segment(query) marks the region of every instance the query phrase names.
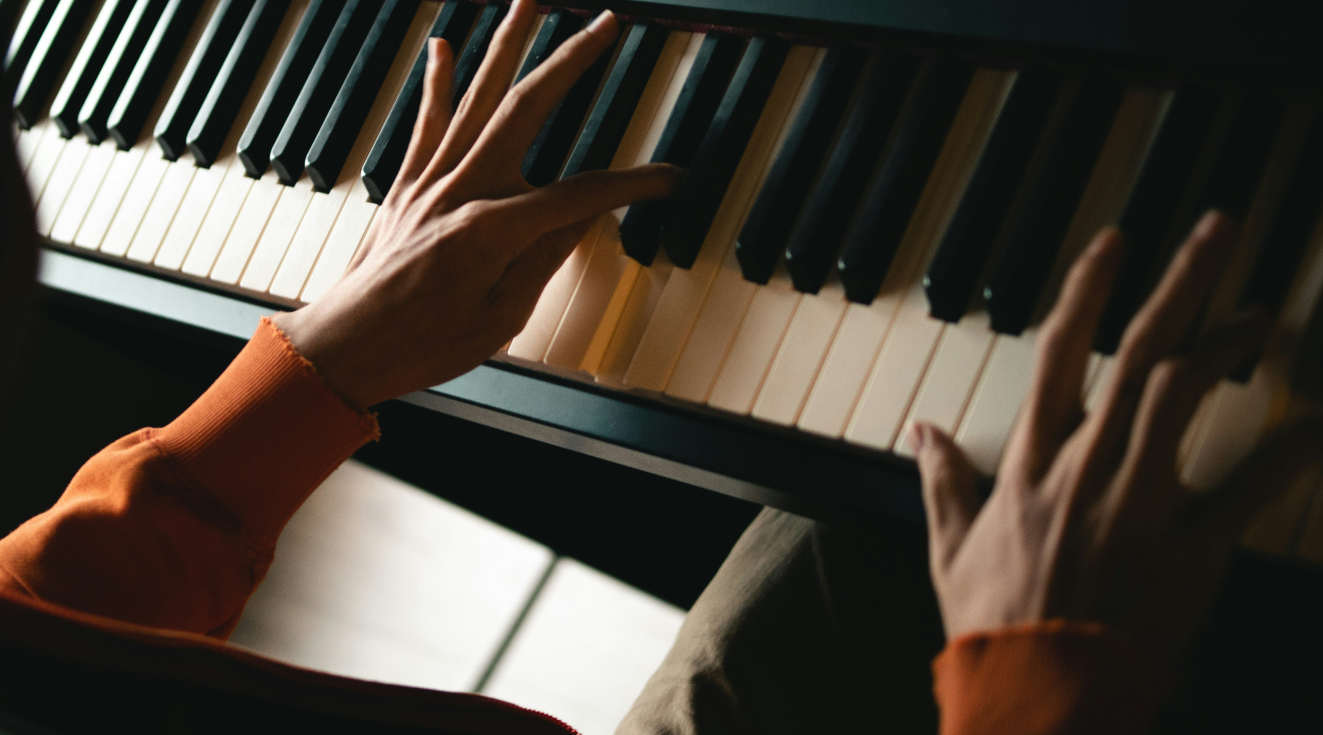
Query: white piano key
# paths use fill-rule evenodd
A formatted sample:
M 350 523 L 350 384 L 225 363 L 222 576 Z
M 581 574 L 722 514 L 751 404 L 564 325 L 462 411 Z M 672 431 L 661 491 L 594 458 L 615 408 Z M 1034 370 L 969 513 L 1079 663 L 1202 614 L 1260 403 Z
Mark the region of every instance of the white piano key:
M 36 147 L 25 176 L 31 200 L 35 203 L 39 202 L 44 189 L 55 167 L 66 144 L 65 140 L 59 136 L 52 123 L 47 123 L 50 128 Z
M 732 339 L 723 328 L 718 333 L 724 340 L 718 347 L 717 354 L 727 353 L 711 388 L 708 405 L 736 413 L 747 414 L 751 411 L 756 397 L 801 297 L 789 281 L 788 275 L 780 270 L 764 287 L 755 288 L 751 299 L 744 299 L 740 306 L 748 306 L 733 312 L 731 320 L 738 331 Z M 721 305 L 725 295 L 714 291 L 710 296 L 689 343 L 694 344 L 705 321 L 703 317 L 711 312 L 706 309 L 708 304 Z M 725 285 L 719 275 L 716 286 Z M 732 295 L 743 289 L 731 289 Z M 737 262 L 734 275 L 739 273 Z M 723 268 L 723 275 L 730 272 Z
M 51 120 L 46 118 L 36 124 L 30 129 L 25 131 L 20 130 L 15 143 L 17 157 L 21 171 L 26 172 L 41 141 L 48 131 L 55 130 L 51 135 L 57 135 L 58 131 Z
M 38 235 L 49 236 L 64 202 L 77 179 L 79 173 L 91 147 L 84 138 L 76 138 L 66 143 L 53 169 L 36 206 L 36 224 Z
M 589 346 L 606 314 L 607 307 L 615 297 L 622 278 L 637 271 L 631 265 L 634 261 L 624 254 L 619 240 L 618 223 L 624 217 L 625 208 L 615 212 L 614 221 L 607 222 L 593 249 L 579 282 L 567 305 L 556 332 L 549 345 L 544 359 L 547 364 L 573 370 L 580 369 Z M 669 35 L 611 164 L 614 170 L 648 163 L 685 79 L 678 69 L 691 46 L 695 34 L 676 31 Z
M 128 251 L 163 177 L 169 163 L 153 150 L 144 150 L 132 179 L 119 204 L 101 245 L 101 253 L 123 257 Z
M 270 285 L 270 293 L 295 300 L 302 290 L 312 268 L 345 202 L 359 177 L 362 166 L 416 59 L 423 50 L 432 24 L 439 9 L 439 3 L 419 7 L 351 151 L 331 192 L 314 194 Z
M 146 263 L 154 259 L 183 202 L 198 168 L 194 163 L 191 154 L 186 153 L 177 160 L 167 164 L 156 193 L 135 234 L 127 255 L 129 259 Z
M 623 270 L 616 283 L 616 287 L 607 304 L 590 340 L 580 365 L 581 369 L 594 376 L 598 375 L 613 337 L 627 311 L 634 288 L 643 267 L 636 261 L 627 258 L 623 264 Z
M 117 153 L 113 142 L 107 141 L 89 150 L 78 177 L 68 194 L 49 236 L 54 241 L 66 244 L 73 244 L 82 225 L 92 207 L 93 203 Z
M 305 302 L 312 302 L 321 296 L 341 278 L 364 238 L 378 207 L 368 200 L 366 187 L 361 180 L 357 180 L 340 212 L 299 298 Z
M 590 258 L 594 244 L 600 239 L 612 216 L 608 214 L 598 218 L 560 268 L 548 282 L 525 327 L 512 341 L 509 352 L 511 356 L 535 362 L 542 361 Z
M 182 268 L 184 273 L 199 276 L 208 276 L 229 235 L 255 181 L 247 177 L 240 162 L 235 157 L 225 172 L 218 190 L 210 205 L 194 240 L 187 252 Z
M 265 226 L 239 281 L 241 287 L 257 291 L 266 291 L 293 239 L 315 194 L 311 180 L 305 176 L 292 187 L 284 187 Z
M 1036 328 L 1031 328 L 1018 337 L 1001 336 L 997 338 L 955 439 L 977 469 L 985 475 L 995 474 L 1010 434 L 1021 410 L 1021 406 L 1031 387 L 1036 353 Z
M 187 190 L 152 262 L 159 267 L 174 270 L 180 269 L 201 228 L 214 200 L 224 181 L 231 163 L 239 165 L 236 157 L 232 152 L 206 169 L 198 169 L 194 174 Z
M 865 386 L 872 363 L 894 316 L 896 302 L 884 294 L 869 305 L 849 304 L 818 375 L 813 384 L 798 424 L 802 430 L 835 438 L 843 436 L 849 419 Z
M 623 386 L 624 378 L 674 268 L 667 259 L 664 252 L 659 252 L 651 267 L 640 269 L 630 285 L 630 289 L 623 308 L 603 347 L 600 360 L 591 370 L 599 383 L 617 387 Z M 589 349 L 590 354 L 594 354 L 595 346 Z
M 843 287 L 833 279 L 817 294 L 803 294 L 753 407 L 752 415 L 757 418 L 788 426 L 797 423 L 811 388 L 845 313 L 847 303 Z
M 847 440 L 886 450 L 893 444 L 944 323 L 929 317 L 927 300 L 921 285 L 922 272 L 939 243 L 1012 84 L 1014 73 L 983 69 L 976 72 L 900 246 L 900 252 L 875 302 L 884 314 L 888 308 L 896 309 L 892 324 L 885 336 L 845 434 Z
M 954 435 L 991 351 L 995 338 L 987 313 L 981 311 L 967 316 L 958 323 L 945 326 L 895 446 L 895 451 L 903 456 L 913 456 L 913 450 L 904 436 L 915 422 L 928 422 L 950 435 Z
M 745 280 L 732 247 L 719 269 L 666 388 L 668 395 L 692 401 L 712 400 L 712 405 L 743 413 L 749 413 L 753 399 L 784 332 L 793 306 L 798 299 L 783 268 L 777 270 L 767 286 L 760 287 Z M 825 54 L 825 49 L 815 49 L 770 156 L 773 163 L 807 95 Z
M 121 204 L 129 189 L 143 159 L 144 149 L 135 148 L 128 151 L 114 150 L 108 169 L 73 240 L 75 246 L 95 250 L 101 247 Z
M 208 276 L 213 280 L 233 285 L 237 284 L 285 188 L 279 181 L 274 169 L 269 169 L 261 178 L 253 182 L 235 219 L 218 257 Z
M 706 238 L 692 268 L 672 271 L 623 381 L 630 386 L 657 391 L 663 390 L 669 380 L 720 265 L 731 248 L 756 195 L 771 166 L 774 150 L 816 50 L 810 47 L 796 46 L 791 49 Z

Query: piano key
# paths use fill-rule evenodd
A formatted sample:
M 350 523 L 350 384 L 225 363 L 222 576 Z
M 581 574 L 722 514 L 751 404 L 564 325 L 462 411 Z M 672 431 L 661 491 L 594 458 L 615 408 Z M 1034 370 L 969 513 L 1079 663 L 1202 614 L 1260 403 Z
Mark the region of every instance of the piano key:
M 104 141 L 89 150 L 76 180 L 70 189 L 56 220 L 49 233 L 50 239 L 62 243 L 75 243 L 79 231 L 114 160 L 117 150 L 112 141 Z
M 1303 472 L 1289 483 L 1282 494 L 1255 517 L 1241 540 L 1241 545 L 1259 552 L 1281 556 L 1290 556 L 1302 545 L 1307 532 L 1320 481 L 1320 473 L 1316 470 Z
M 405 83 L 365 163 L 362 173 L 371 201 L 378 203 L 384 200 L 403 162 L 420 106 L 427 59 L 426 47 L 419 54 Z M 461 0 L 444 1 L 429 36 L 446 39 L 452 50 L 461 49 L 480 6 Z M 560 19 L 566 12 L 557 10 L 548 15 L 548 24 L 553 16 Z M 554 33 L 556 24 L 549 30 L 545 22 L 539 35 Z
M 844 236 L 901 108 L 918 68 L 918 61 L 911 57 L 886 55 L 873 59 L 865 73 L 866 78 L 822 173 L 789 237 L 785 255 L 787 267 L 798 290 L 807 293 L 818 293 L 835 264 Z
M 618 213 L 608 214 L 602 234 L 590 245 L 592 249 L 583 273 L 569 298 L 544 357 L 545 363 L 573 370 L 582 369 L 586 353 L 605 320 L 612 320 L 611 330 L 628 294 L 628 289 L 618 295 L 623 281 L 637 278 L 638 263 L 622 253 L 619 240 Z M 685 77 L 677 71 L 700 45 L 690 32 L 675 32 L 669 34 L 634 109 L 610 167 L 617 169 L 648 163 Z M 544 290 L 544 299 L 554 295 Z M 614 312 L 610 307 L 613 301 L 617 302 Z
M 119 151 L 114 141 L 106 140 L 98 145 L 110 147 L 114 151 L 110 164 L 80 225 L 73 241 L 76 246 L 94 250 L 100 249 L 124 198 L 129 190 L 142 159 L 145 148 L 136 148 L 127 152 Z
M 126 255 L 163 177 L 169 165 L 168 161 L 135 146 L 135 150 L 128 153 L 139 160 L 100 245 L 100 251 L 105 254 L 122 257 Z
M 1031 387 L 1036 354 L 1036 328 L 1032 328 L 1017 337 L 997 337 L 955 437 L 957 443 L 964 451 L 976 469 L 984 475 L 996 474 L 1006 444 L 1020 411 L 1021 406 Z
M 146 263 L 152 262 L 156 256 L 173 220 L 181 205 L 196 173 L 200 170 L 187 155 L 165 166 L 157 188 L 125 255 L 131 260 Z M 145 155 L 150 158 L 156 153 L 149 151 Z
M 623 378 L 624 384 L 656 391 L 664 389 L 679 358 L 721 262 L 729 251 L 751 204 L 770 167 L 770 161 L 800 87 L 810 58 L 804 65 L 795 64 L 782 67 L 733 176 L 696 261 L 690 268 L 672 271 L 645 328 L 637 349 Z
M 950 435 L 955 434 L 993 346 L 995 334 L 991 329 L 986 312 L 980 311 L 957 323 L 945 325 L 912 402 L 893 450 L 902 456 L 914 457 L 913 449 L 905 438 L 910 428 L 917 422 L 928 422 Z
M 42 35 L 55 13 L 61 0 L 28 0 L 14 27 L 5 58 L 5 73 L 11 78 L 17 78 L 22 75 L 38 44 Z
M 606 168 L 612 160 L 630 122 L 645 87 L 651 76 L 669 34 L 667 29 L 654 23 L 639 22 L 631 25 L 621 42 L 620 50 L 564 166 L 561 176 L 568 177 L 584 171 Z
M 973 74 L 973 68 L 962 62 L 941 58 L 921 71 L 914 94 L 881 165 L 869 185 L 858 214 L 849 231 L 838 265 L 841 279 L 851 300 L 865 305 L 875 298 L 910 222 L 919 198 L 958 111 Z
M 1299 557 L 1316 564 L 1323 564 L 1323 494 L 1317 489 L 1323 485 L 1316 479 L 1313 499 L 1310 504 L 1308 516 L 1297 544 L 1296 552 Z
M 607 386 L 621 387 L 630 364 L 639 346 L 674 269 L 663 254 L 649 267 L 640 269 L 630 285 L 630 290 L 620 315 L 609 336 L 604 338 L 605 344 L 601 345 L 601 358 L 589 369 L 594 375 L 597 382 Z M 589 353 L 593 355 L 596 345 L 590 347 Z
M 692 267 L 704 242 L 761 113 L 781 70 L 790 48 L 788 43 L 780 39 L 762 36 L 751 39 L 730 82 L 725 95 L 671 204 L 671 210 L 662 226 L 661 241 L 672 263 L 682 268 Z
M 1263 92 L 1249 90 L 1242 100 L 1225 143 L 1215 165 L 1204 183 L 1198 211 L 1217 208 L 1243 225 L 1258 191 L 1286 112 L 1283 102 Z
M 67 142 L 53 131 L 47 131 L 36 146 L 26 173 L 25 177 L 30 196 L 34 204 L 38 202 L 49 178 Z
M 269 166 L 271 149 L 275 144 L 340 14 L 345 0 L 311 0 L 303 14 L 293 37 L 285 47 L 279 63 L 265 87 L 257 108 L 249 120 L 239 143 L 238 152 L 239 158 L 248 176 L 258 180 Z
M 290 8 L 290 0 L 255 0 L 234 38 L 185 135 L 186 144 L 194 160 L 203 168 L 209 168 L 215 163 L 225 141 L 229 136 L 246 97 L 250 96 L 260 69 Z
M 385 0 L 380 9 L 307 155 L 306 168 L 315 188 L 321 192 L 329 192 L 334 186 L 365 121 L 419 6 L 418 0 Z
M 274 276 L 316 192 L 311 181 L 305 176 L 292 187 L 285 187 L 281 192 L 243 270 L 237 282 L 242 288 L 258 291 L 267 291 Z M 217 275 L 213 269 L 213 279 Z M 229 277 L 223 272 L 221 277 Z
M 452 104 L 454 109 L 458 109 L 459 103 L 473 82 L 490 45 L 509 9 L 505 4 L 497 2 L 483 7 L 462 50 L 455 60 Z
M 516 84 L 540 65 L 563 43 L 583 28 L 583 19 L 566 10 L 550 9 L 533 37 L 515 79 Z
M 812 386 L 841 323 L 849 302 L 840 283 L 833 280 L 818 293 L 803 295 L 761 388 L 752 410 L 753 417 L 791 427 L 798 421 Z
M 739 62 L 744 42 L 739 37 L 718 32 L 709 32 L 703 36 L 702 44 L 686 75 L 684 84 L 650 162 L 664 162 L 687 168 L 691 163 L 724 95 L 728 82 Z M 658 200 L 636 204 L 630 208 L 620 226 L 622 243 L 626 253 L 645 266 L 651 266 L 661 244 L 661 226 L 670 212 L 671 200 Z
M 90 143 L 81 139 L 75 139 L 66 143 L 48 179 L 40 197 L 36 199 L 35 216 L 36 230 L 39 235 L 48 236 L 54 224 L 63 203 L 74 183 L 90 148 Z
M 177 160 L 185 151 L 189 131 L 221 70 L 253 7 L 253 0 L 221 0 L 209 18 L 201 37 L 194 49 L 155 126 L 153 134 L 164 156 L 170 160 Z M 271 24 L 272 29 L 279 19 L 272 19 Z
M 1098 330 L 1094 348 L 1109 355 L 1114 352 L 1128 323 L 1145 298 L 1156 274 L 1163 267 L 1171 249 L 1164 240 L 1171 226 L 1187 183 L 1211 125 L 1218 103 L 1216 96 L 1201 87 L 1187 86 L 1177 90 L 1139 180 L 1131 191 L 1129 200 L 1119 222 L 1128 244 Z
M 914 209 L 910 226 L 897 252 L 897 262 L 882 285 L 881 296 L 873 300 L 895 314 L 875 358 L 867 387 L 862 391 L 845 436 L 848 440 L 885 450 L 893 445 L 944 323 L 928 317 L 927 301 L 920 283 L 923 265 L 930 259 L 971 175 L 1010 87 L 1012 73 L 980 69 L 967 85 L 968 91 L 951 123 L 944 127 L 950 130 Z
M 604 53 L 577 81 L 550 115 L 529 148 L 521 167 L 525 179 L 533 186 L 544 186 L 557 179 L 568 156 L 599 88 L 611 65 L 612 53 Z
M 378 4 L 364 0 L 346 0 L 342 9 L 300 91 L 270 151 L 270 163 L 284 185 L 294 186 L 304 171 L 306 158 L 332 106 L 376 15 Z
M 510 356 L 535 362 L 542 361 L 563 317 L 566 307 L 582 277 L 590 259 L 594 243 L 600 239 L 607 225 L 607 217 L 602 217 L 594 223 L 547 284 L 539 301 L 524 328 L 511 342 L 508 351 Z
M 269 286 L 271 294 L 297 300 L 348 196 L 359 180 L 358 173 L 412 68 L 420 50 L 424 48 L 436 15 L 436 5 L 420 5 L 411 13 L 402 37 L 392 44 L 392 55 L 382 79 L 377 85 L 380 91 L 370 105 L 343 167 L 330 192 L 314 194 Z
M 100 72 L 104 67 L 127 18 L 136 4 L 134 0 L 104 0 L 91 27 L 79 46 L 78 51 L 61 84 L 51 105 L 50 114 L 64 137 L 71 137 L 79 131 L 78 119 L 80 111 Z
M 202 4 L 185 0 L 169 0 L 110 113 L 107 123 L 107 131 L 123 151 L 132 147 L 143 130 L 152 109 L 166 84 L 166 80 L 185 46 L 192 26 Z
M 299 298 L 308 303 L 316 301 L 340 279 L 357 251 L 379 207 L 368 201 L 366 186 L 360 178 L 348 196 L 325 243 Z
M 1018 335 L 1026 328 L 1042 295 L 1045 284 L 1122 103 L 1124 90 L 1118 85 L 1098 78 L 1083 80 L 1063 97 L 1058 113 L 1061 117 L 1048 123 L 1056 138 L 1047 142 L 1045 158 L 1022 207 L 1012 214 L 1002 254 L 984 290 L 984 297 L 993 329 L 1003 334 Z
M 987 261 L 1035 150 L 1040 141 L 1060 87 L 1060 79 L 1054 73 L 1039 69 L 1027 69 L 1019 72 L 989 141 L 924 279 L 932 317 L 958 323 L 972 301 L 976 284 L 983 272 Z
M 736 250 L 744 277 L 755 283 L 766 284 L 785 251 L 788 239 L 840 124 L 865 60 L 863 52 L 850 47 L 836 47 L 827 52 L 792 128 L 737 240 Z
M 210 165 L 196 171 L 184 199 L 174 217 L 152 262 L 159 267 L 205 275 L 213 264 L 251 185 L 237 153 L 237 147 L 247 125 L 299 24 L 307 4 L 306 0 L 299 0 L 281 14 L 267 48 L 263 47 L 259 65 L 250 76 L 251 81 L 234 110 L 229 111 L 230 126 L 222 143 L 209 154 L 215 157 Z M 260 3 L 249 16 L 246 26 L 256 17 L 263 19 Z M 190 145 L 189 154 L 197 161 L 197 146 Z M 185 165 L 177 161 L 174 166 Z
M 56 127 L 52 125 L 45 125 L 43 121 L 38 121 L 33 127 L 27 130 L 19 130 L 15 143 L 17 159 L 21 171 L 26 174 L 36 149 L 39 145 L 42 137 L 50 129 Z M 53 135 L 58 133 L 50 133 Z
M 15 119 L 21 128 L 30 128 L 44 112 L 53 92 L 93 8 L 93 0 L 60 0 L 45 27 L 18 82 L 13 104 Z M 17 72 L 10 72 L 12 78 Z
M 791 288 L 788 276 L 781 270 L 769 286 L 760 288 L 742 276 L 736 246 L 732 244 L 716 274 L 666 389 L 669 395 L 696 402 L 707 401 L 712 405 L 741 413 L 748 412 L 798 299 L 798 294 Z M 768 160 L 764 182 L 752 194 L 750 208 L 774 171 L 778 152 L 788 144 L 800 111 L 812 90 L 812 82 L 826 55 L 826 50 L 801 46 L 793 48 L 786 58 L 783 69 L 798 80 L 794 99 Z M 745 223 L 750 214 L 745 213 L 740 220 Z
M 124 90 L 166 4 L 166 0 L 136 0 L 120 28 L 111 49 L 77 113 L 78 127 L 91 142 L 98 143 L 106 137 L 108 120 L 120 94 Z M 107 33 L 113 29 L 113 25 L 107 28 Z
M 284 190 L 290 188 L 283 185 L 273 168 L 252 184 L 235 218 L 218 256 L 207 277 L 213 280 L 232 285 L 237 285 Z

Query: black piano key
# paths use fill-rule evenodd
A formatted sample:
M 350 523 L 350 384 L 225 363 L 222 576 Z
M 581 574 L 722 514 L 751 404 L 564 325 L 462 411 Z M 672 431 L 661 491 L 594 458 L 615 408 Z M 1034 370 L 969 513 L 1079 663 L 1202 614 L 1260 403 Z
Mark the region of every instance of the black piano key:
M 841 280 L 850 301 L 869 304 L 878 293 L 938 156 L 944 144 L 973 76 L 973 67 L 966 63 L 944 58 L 930 64 L 916 81 L 917 88 L 893 140 L 869 186 L 857 216 L 851 226 L 838 265 Z
M 107 60 L 124 24 L 135 4 L 134 0 L 105 0 L 66 74 L 51 106 L 51 116 L 62 137 L 70 138 L 79 131 L 78 119 L 80 110 Z
M 29 0 L 15 26 L 5 58 L 5 71 L 8 76 L 15 78 L 22 74 L 35 49 L 45 29 L 48 25 L 56 10 L 60 0 Z
M 1114 353 L 1127 326 L 1147 295 L 1161 268 L 1165 265 L 1171 250 L 1166 240 L 1217 108 L 1218 100 L 1213 93 L 1200 87 L 1186 86 L 1176 91 L 1138 180 L 1127 200 L 1119 225 L 1127 240 L 1125 252 L 1096 336 L 1094 348 L 1105 355 Z
M 601 55 L 576 82 L 547 119 L 526 154 L 521 166 L 521 170 L 526 180 L 533 186 L 544 186 L 556 180 L 560 173 L 610 65 L 613 52 L 609 50 Z
M 78 127 L 92 143 L 99 143 L 107 136 L 107 122 L 120 94 L 133 72 L 136 63 L 144 49 L 168 0 L 136 0 L 130 12 L 119 29 L 118 34 L 77 115 Z
M 924 285 L 932 317 L 949 322 L 959 322 L 973 298 L 976 286 L 1035 148 L 1041 139 L 1060 87 L 1060 79 L 1053 73 L 1039 69 L 1026 69 L 1018 73 L 973 173 L 924 278 Z
M 1028 325 L 1043 295 L 1043 290 L 1124 97 L 1124 90 L 1119 84 L 1093 77 L 1080 82 L 1064 104 L 1054 139 L 1044 142 L 1047 147 L 1043 162 L 1022 204 L 1011 216 L 1001 257 L 988 281 L 983 294 L 993 330 L 1003 334 L 1020 335 Z
M 212 14 L 165 106 L 158 119 L 154 133 L 157 142 L 166 160 L 175 160 L 184 153 L 189 129 L 208 94 L 253 6 L 253 0 L 221 0 Z
M 561 177 L 568 177 L 584 171 L 604 169 L 609 166 L 623 137 L 669 35 L 669 30 L 654 23 L 638 22 L 631 27 L 622 43 L 620 51 L 561 173 Z
M 564 10 L 551 10 L 543 22 L 516 77 L 516 84 L 540 65 L 563 43 L 580 30 L 584 23 L 582 18 Z
M 806 293 L 818 293 L 826 281 L 866 186 L 896 122 L 919 67 L 918 60 L 908 56 L 884 56 L 873 63 L 825 166 L 789 238 L 785 253 L 786 265 L 796 289 Z
M 18 84 L 14 99 L 15 119 L 22 128 L 27 129 L 37 122 L 45 108 L 93 7 L 93 0 L 61 0 L 37 44 Z
M 736 244 L 736 253 L 744 279 L 766 285 L 785 250 L 789 236 L 844 114 L 866 58 L 862 51 L 848 47 L 835 47 L 827 52 L 739 235 Z
M 689 167 L 720 104 L 728 83 L 738 64 L 744 43 L 740 37 L 710 31 L 704 38 L 651 158 L 653 163 L 669 163 L 682 167 Z M 637 203 L 629 208 L 620 225 L 620 235 L 625 252 L 644 266 L 651 265 L 661 244 L 661 228 L 670 212 L 672 200 L 654 200 Z
M 452 102 L 456 108 L 476 76 L 489 47 L 502 21 L 508 12 L 508 6 L 497 1 L 484 7 L 472 29 L 467 42 L 455 62 L 453 92 Z
M 335 184 L 399 49 L 419 6 L 419 0 L 385 0 L 355 59 L 307 156 L 305 163 L 310 178 L 317 190 L 328 192 Z
M 749 42 L 739 65 L 731 79 L 721 103 L 677 192 L 669 214 L 662 227 L 661 241 L 671 262 L 684 269 L 692 266 L 704 241 L 790 49 L 789 43 L 779 38 L 756 37 Z
M 389 191 L 403 162 L 420 109 L 428 52 L 424 47 L 403 86 L 364 164 L 362 175 L 371 202 L 380 203 Z M 463 0 L 449 0 L 444 3 L 428 37 L 446 39 L 452 49 L 460 48 L 468 34 L 479 7 Z
M 238 156 L 248 177 L 260 178 L 269 166 L 271 150 L 277 139 L 344 5 L 345 0 L 311 0 L 285 50 L 244 130 L 238 145 Z
M 321 50 L 271 149 L 271 165 L 282 183 L 293 186 L 303 173 L 307 155 L 331 108 L 375 17 L 379 4 L 368 0 L 347 0 Z
M 1285 106 L 1282 101 L 1260 91 L 1249 91 L 1241 103 L 1224 146 L 1201 192 L 1198 213 L 1216 208 L 1236 221 L 1243 223 L 1261 183 L 1262 178 L 1285 117 Z
M 190 126 L 186 138 L 186 143 L 197 165 L 207 169 L 214 163 L 237 117 L 241 105 L 255 79 L 290 4 L 290 0 L 257 0 L 248 13 Z
M 192 0 L 169 0 L 154 28 L 107 121 L 107 131 L 121 149 L 127 150 L 135 144 L 180 52 L 199 9 L 199 4 Z

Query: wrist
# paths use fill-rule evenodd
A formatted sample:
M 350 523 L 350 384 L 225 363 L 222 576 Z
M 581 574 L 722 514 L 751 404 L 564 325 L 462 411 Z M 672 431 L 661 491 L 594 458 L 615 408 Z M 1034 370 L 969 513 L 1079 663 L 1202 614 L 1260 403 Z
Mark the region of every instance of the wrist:
M 350 377 L 352 373 L 336 344 L 334 337 L 317 319 L 312 306 L 306 306 L 295 311 L 278 313 L 272 317 L 272 322 L 299 354 L 311 363 L 322 380 L 353 410 L 363 413 L 374 403 L 357 389 L 357 382 Z

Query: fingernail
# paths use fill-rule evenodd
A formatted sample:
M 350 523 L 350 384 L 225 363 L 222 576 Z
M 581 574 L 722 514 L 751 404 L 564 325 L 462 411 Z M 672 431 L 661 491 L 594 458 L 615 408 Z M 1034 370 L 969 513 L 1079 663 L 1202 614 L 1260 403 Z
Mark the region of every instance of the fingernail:
M 921 424 L 913 424 L 908 434 L 908 442 L 916 454 L 922 451 L 927 439 L 926 427 Z
M 1211 238 L 1221 229 L 1229 223 L 1227 216 L 1218 210 L 1214 209 L 1205 213 L 1196 225 L 1194 229 L 1193 235 L 1198 238 L 1203 239 Z
M 595 31 L 603 27 L 614 15 L 612 11 L 606 10 L 597 16 L 590 24 L 588 30 Z

